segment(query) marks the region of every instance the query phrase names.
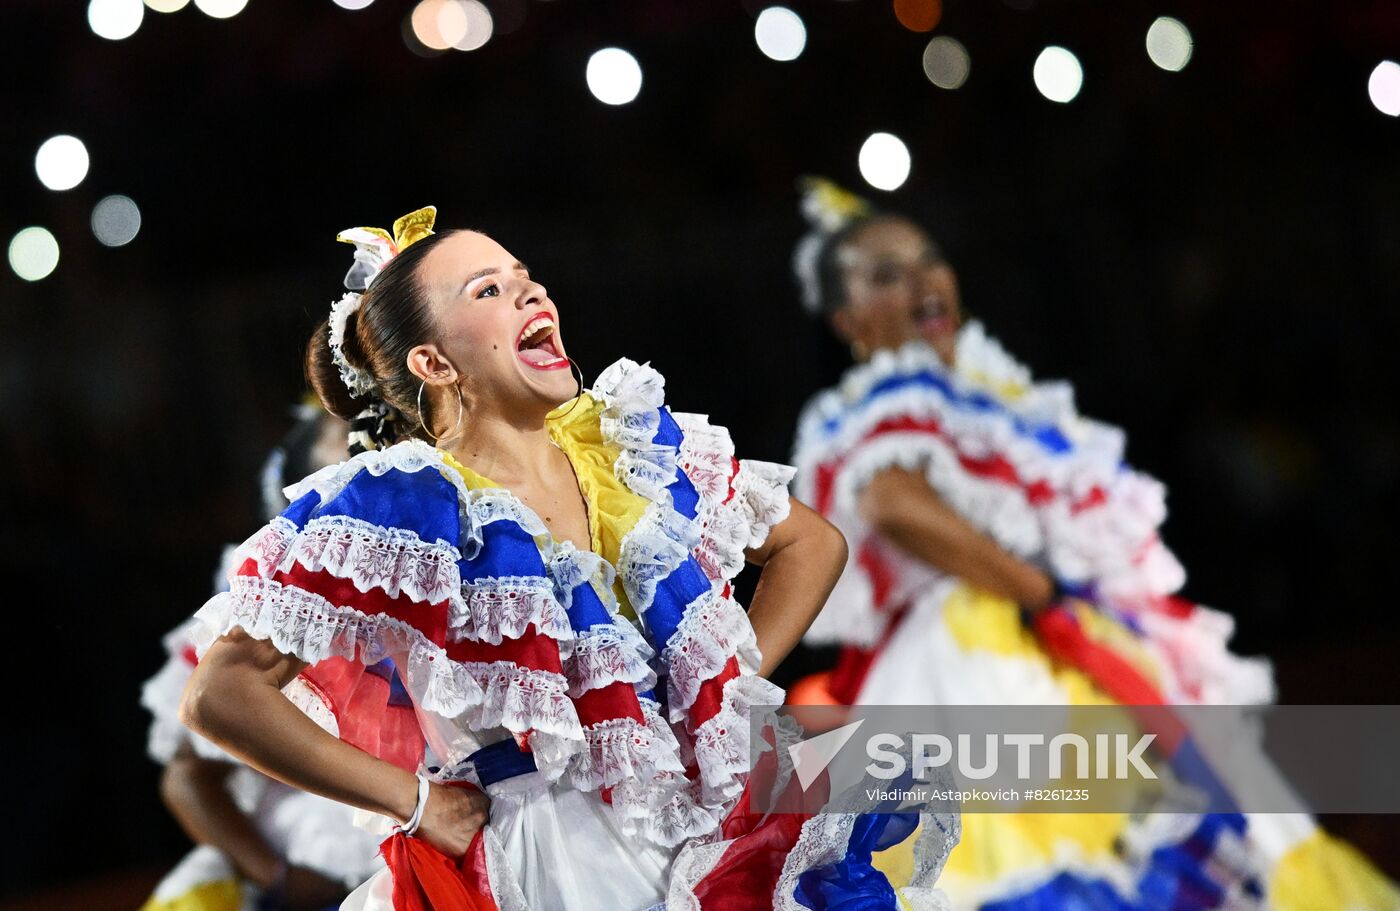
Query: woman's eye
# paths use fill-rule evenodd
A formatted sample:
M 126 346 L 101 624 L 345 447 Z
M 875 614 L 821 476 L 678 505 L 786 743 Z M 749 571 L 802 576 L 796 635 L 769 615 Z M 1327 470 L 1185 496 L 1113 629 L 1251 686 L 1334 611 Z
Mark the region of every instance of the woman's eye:
M 486 297 L 491 297 L 498 296 L 500 292 L 498 285 L 493 283 L 485 286 L 479 291 L 477 295 L 478 299 Z

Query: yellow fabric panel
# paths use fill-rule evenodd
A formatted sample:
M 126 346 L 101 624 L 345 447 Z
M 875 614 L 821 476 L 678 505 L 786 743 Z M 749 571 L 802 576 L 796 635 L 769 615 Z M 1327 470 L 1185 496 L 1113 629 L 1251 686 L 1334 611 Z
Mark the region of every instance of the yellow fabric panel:
M 547 421 L 551 437 L 569 458 L 589 508 L 590 533 L 594 550 L 614 567 L 618 565 L 622 541 L 642 517 L 650 502 L 632 491 L 615 475 L 614 466 L 620 450 L 603 439 L 600 421 L 603 404 L 585 392 L 580 398 L 564 405 Z M 635 620 L 636 616 L 619 579 L 613 585 L 620 614 Z
M 1281 911 L 1393 911 L 1400 908 L 1400 891 L 1388 880 L 1355 848 L 1319 829 L 1289 849 L 1275 867 L 1269 879 L 1268 895 L 1271 907 Z
M 162 902 L 152 897 L 141 907 L 140 911 L 238 911 L 242 903 L 241 887 L 236 880 L 216 880 L 200 884 L 189 891 L 171 900 Z
M 547 426 L 552 439 L 568 457 L 587 505 L 591 548 L 615 568 L 618 564 L 623 540 L 645 513 L 649 501 L 629 489 L 613 472 L 619 449 L 603 439 L 600 422 L 603 405 L 585 392 L 581 397 L 563 405 L 548 418 Z M 448 453 L 440 450 L 445 462 L 460 474 L 468 490 L 505 489 L 502 485 L 468 468 Z M 613 586 L 620 612 L 633 620 L 636 616 L 619 582 Z
M 1057 858 L 1069 855 L 1090 862 L 1114 856 L 1114 844 L 1128 824 L 1127 814 L 1007 814 L 973 813 L 963 815 L 963 837 L 952 852 L 941 884 L 957 890 L 975 888 L 1030 870 L 1046 867 Z M 874 855 L 874 864 L 897 888 L 907 884 L 914 873 L 913 848 L 919 833 L 901 843 Z
M 1053 662 L 1042 650 L 1034 634 L 1022 624 L 1019 606 L 1012 601 L 965 585 L 958 585 L 944 603 L 942 617 L 958 645 L 967 651 L 984 651 L 1008 658 L 1028 661 L 1042 665 L 1068 695 L 1071 705 L 1111 705 L 1115 703 L 1079 670 Z M 1158 672 L 1153 661 L 1138 645 L 1132 633 L 1114 620 L 1095 611 L 1088 605 L 1076 604 L 1075 615 L 1091 639 L 1109 643 L 1153 679 L 1157 679 Z

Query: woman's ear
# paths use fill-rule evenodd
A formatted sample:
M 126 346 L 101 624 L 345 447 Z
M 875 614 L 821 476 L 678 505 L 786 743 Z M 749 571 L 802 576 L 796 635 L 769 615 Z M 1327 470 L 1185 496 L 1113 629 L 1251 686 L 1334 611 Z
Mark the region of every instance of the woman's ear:
M 456 370 L 434 344 L 424 344 L 415 347 L 408 352 L 406 365 L 412 374 L 430 385 L 448 385 L 456 383 L 459 377 Z

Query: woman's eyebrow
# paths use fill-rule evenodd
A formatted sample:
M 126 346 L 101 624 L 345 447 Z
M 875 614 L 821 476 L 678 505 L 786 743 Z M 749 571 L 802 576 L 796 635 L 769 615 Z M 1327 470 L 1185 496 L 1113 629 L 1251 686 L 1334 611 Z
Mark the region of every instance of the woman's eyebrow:
M 463 287 L 469 286 L 473 282 L 486 276 L 499 273 L 500 269 L 496 267 L 488 267 L 473 273 L 466 278 L 463 283 Z M 521 262 L 517 260 L 512 267 L 515 271 L 521 271 L 529 274 L 530 269 Z

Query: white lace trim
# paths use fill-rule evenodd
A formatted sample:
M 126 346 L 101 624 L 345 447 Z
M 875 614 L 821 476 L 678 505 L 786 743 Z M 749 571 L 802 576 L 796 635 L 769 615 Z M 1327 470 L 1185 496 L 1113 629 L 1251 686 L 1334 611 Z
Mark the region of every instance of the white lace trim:
M 672 722 L 685 718 L 704 682 L 719 675 L 731 657 L 737 657 L 741 673 L 754 674 L 761 660 L 753 629 L 743 608 L 734 600 L 723 595 L 722 587 L 718 584 L 687 606 L 674 634 L 662 654 L 663 663 L 668 669 L 668 703 Z
M 1122 433 L 1082 418 L 1073 412 L 1072 397 L 1064 384 L 1038 384 L 1014 403 L 1015 412 L 983 412 L 952 406 L 939 390 L 920 387 L 887 394 L 850 412 L 847 403 L 857 402 L 876 382 L 918 371 L 936 372 L 967 391 L 972 391 L 965 377 L 951 375 L 928 347 L 914 344 L 895 352 L 883 352 L 870 363 L 850 370 L 839 388 L 818 396 L 804 413 L 797 456 L 808 496 L 816 465 L 852 452 L 878 423 L 901 416 L 937 420 L 945 436 L 938 457 L 925 452 L 921 461 L 936 458 L 941 494 L 969 502 L 967 516 L 1017 553 L 1043 550 L 1059 574 L 1066 579 L 1113 578 L 1121 587 L 1136 582 L 1136 590 L 1164 593 L 1182 584 L 1180 569 L 1164 550 L 1151 562 L 1142 558 L 1165 514 L 1162 487 L 1147 476 L 1122 469 Z M 1056 495 L 1043 504 L 1029 504 L 1021 489 L 970 474 L 956 459 L 958 452 L 976 459 L 997 454 L 1007 459 L 1026 484 L 1046 482 Z M 1016 418 L 1055 425 L 1075 443 L 1072 454 L 1054 454 L 1015 429 Z M 1098 505 L 1074 509 L 1096 487 L 1106 495 Z M 992 494 L 996 486 L 1015 493 L 1021 504 L 1008 494 Z M 830 419 L 839 422 L 834 433 L 825 428 Z M 920 434 L 896 435 L 906 442 Z M 957 452 L 947 440 L 956 440 Z
M 290 569 L 295 562 L 312 571 L 323 570 L 352 582 L 362 593 L 378 587 L 394 598 L 402 592 L 417 602 L 433 603 L 456 597 L 461 583 L 457 564 L 461 556 L 456 547 L 446 541 L 426 542 L 410 530 L 384 527 L 347 515 L 324 515 L 312 519 L 300 530 L 287 518 L 278 516 L 240 547 L 235 566 L 250 558 L 255 560 L 262 576 Z
M 727 681 L 724 686 L 720 710 L 692 733 L 692 749 L 700 773 L 701 803 L 708 806 L 721 806 L 742 792 L 750 767 L 751 730 L 750 717 L 754 706 L 777 706 L 782 704 L 785 696 L 784 691 L 765 679 L 757 676 L 739 676 Z
M 833 509 L 844 516 L 858 515 L 858 495 L 878 473 L 895 466 L 924 472 L 930 484 L 954 510 L 994 537 L 1006 549 L 1020 556 L 1032 556 L 1042 549 L 1044 538 L 1039 519 L 1020 488 L 971 474 L 963 468 L 956 455 L 942 438 L 922 433 L 895 433 L 859 445 L 845 461 L 835 481 Z
M 516 878 L 516 874 L 499 837 L 492 826 L 488 825 L 482 830 L 484 853 L 490 890 L 499 911 L 532 911 Z
M 637 814 L 646 815 L 656 803 L 649 797 L 660 787 L 672 792 L 684 781 L 683 768 L 677 756 L 679 749 L 674 735 L 651 704 L 642 701 L 644 721 L 626 717 L 603 720 L 584 729 L 586 749 L 570 762 L 570 782 L 582 790 L 608 789 L 629 781 L 632 787 L 618 790 L 644 800 L 636 805 Z M 615 791 L 613 797 L 615 811 L 626 817 L 635 815 L 625 811 L 619 801 L 619 792 Z
M 299 709 L 321 728 L 333 736 L 339 737 L 339 722 L 331 708 L 318 690 L 300 675 L 286 685 L 282 690 L 283 694 Z
M 461 718 L 474 729 L 503 727 L 515 733 L 531 732 L 531 745 L 542 771 L 555 770 L 582 747 L 583 735 L 572 703 L 566 695 L 567 682 L 562 675 L 505 662 L 456 662 L 411 625 L 384 615 L 370 616 L 354 609 L 334 606 L 320 595 L 263 578 L 243 576 L 234 578 L 231 591 L 214 596 L 196 615 L 200 623 L 196 642 L 201 653 L 217 638 L 238 627 L 255 638 L 271 640 L 279 650 L 312 664 L 334 656 L 371 665 L 392 656 L 407 688 L 421 708 L 446 718 Z
M 683 438 L 678 453 L 678 465 L 695 488 L 702 501 L 721 503 L 729 498 L 734 466 L 735 448 L 729 431 L 724 427 L 711 424 L 707 416 L 693 413 L 673 412 L 672 416 L 681 430 Z
M 945 867 L 951 852 L 961 841 L 962 829 L 960 813 L 920 813 L 920 830 L 914 845 L 914 869 L 909 883 L 897 890 L 913 911 L 951 911 L 951 903 L 946 894 L 935 886 Z
M 322 503 L 332 500 L 363 470 L 374 476 L 381 476 L 392 470 L 414 473 L 430 467 L 439 470 L 447 480 L 452 481 L 455 474 L 446 463 L 437 449 L 420 440 L 412 439 L 404 441 L 382 450 L 373 450 L 358 454 L 343 462 L 320 469 L 299 482 L 286 488 L 283 494 L 293 503 L 312 491 L 317 493 Z
M 323 504 L 334 498 L 363 470 L 379 477 L 392 470 L 414 473 L 429 468 L 435 469 L 456 491 L 459 510 L 460 531 L 459 552 L 469 560 L 477 555 L 483 542 L 482 527 L 492 521 L 513 520 L 532 536 L 548 536 L 547 530 L 532 511 L 506 490 L 495 488 L 476 490 L 468 488 L 459 472 L 447 462 L 441 451 L 421 440 L 409 439 L 382 450 L 365 451 L 342 463 L 321 469 L 299 483 L 286 489 L 286 494 L 292 502 L 315 490 Z
M 659 790 L 660 798 L 649 803 L 638 802 L 638 807 L 644 807 L 644 811 L 640 816 L 623 823 L 623 830 L 665 847 L 675 847 L 690 839 L 708 835 L 716 830 L 728 808 L 704 805 L 699 798 L 699 785 L 681 775 L 675 778 L 677 788 L 671 791 Z M 614 802 L 619 798 L 614 790 Z
M 577 635 L 573 643 L 572 652 L 565 662 L 565 673 L 570 682 L 569 695 L 578 697 L 592 690 L 620 681 L 632 684 L 639 691 L 651 690 L 657 683 L 657 674 L 648 661 L 654 654 L 653 649 L 626 619 L 614 623 L 597 625 Z
M 566 647 L 572 630 L 551 582 L 543 577 L 507 576 L 462 583 L 458 564 L 462 554 L 445 540 L 426 544 L 413 531 L 386 528 L 347 516 L 322 516 L 311 519 L 299 533 L 292 522 L 279 516 L 240 549 L 240 559 L 253 558 L 264 575 L 291 567 L 293 560 L 311 570 L 323 570 L 352 581 L 361 592 L 377 587 L 394 597 L 401 591 L 415 600 L 430 603 L 449 601 L 448 624 L 453 641 L 468 639 L 497 645 L 505 638 L 520 638 L 529 624 Z M 483 527 L 495 521 L 515 521 L 533 535 L 545 531 L 520 503 L 498 491 L 473 491 L 474 498 L 463 508 L 470 521 L 467 539 L 472 551 L 480 551 Z M 425 467 L 429 462 L 415 454 L 409 464 Z M 402 466 L 390 458 L 393 468 Z
M 1197 605 L 1188 616 L 1182 617 L 1145 607 L 1132 611 L 1133 618 L 1141 625 L 1146 636 L 1145 643 L 1157 659 L 1157 663 L 1169 672 L 1171 691 L 1166 694 L 1172 703 L 1217 705 L 1259 705 L 1272 703 L 1276 697 L 1272 666 L 1267 659 L 1242 657 L 1231 652 L 1227 645 L 1234 632 L 1234 619 L 1223 613 Z
M 657 584 L 670 575 L 684 562 L 698 541 L 698 531 L 692 523 L 665 503 L 652 502 L 621 543 L 618 564 L 618 574 L 622 580 L 627 596 L 638 616 L 644 617 L 653 602 Z
M 558 600 L 554 586 L 550 580 L 540 576 L 505 576 L 483 578 L 462 584 L 462 595 L 449 616 L 449 636 L 458 641 L 465 639 L 498 645 L 504 638 L 517 639 L 524 635 L 527 627 L 533 624 L 539 633 L 558 641 L 564 651 L 574 634 L 565 608 Z
M 763 544 L 770 530 L 788 517 L 791 505 L 788 489 L 796 471 L 793 467 L 777 463 L 753 460 L 741 460 L 734 484 L 735 490 L 734 502 L 738 504 L 740 513 L 749 523 L 749 548 L 757 548 Z
M 793 468 L 774 463 L 746 460 L 735 462 L 733 444 L 727 429 L 710 424 L 706 416 L 686 413 L 672 413 L 684 436 L 679 453 L 679 465 L 699 494 L 700 502 L 695 521 L 701 536 L 693 552 L 710 578 L 730 580 L 744 567 L 746 549 L 761 546 L 771 528 L 786 518 L 790 508 L 787 487 L 793 476 Z

